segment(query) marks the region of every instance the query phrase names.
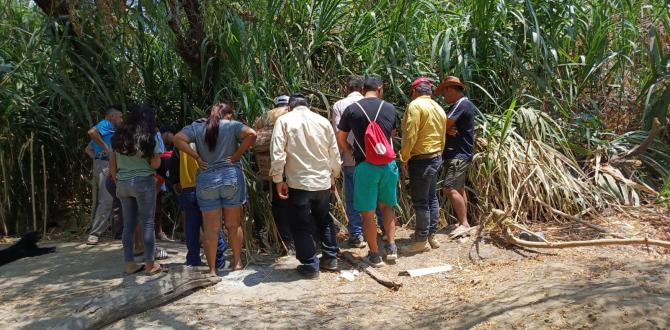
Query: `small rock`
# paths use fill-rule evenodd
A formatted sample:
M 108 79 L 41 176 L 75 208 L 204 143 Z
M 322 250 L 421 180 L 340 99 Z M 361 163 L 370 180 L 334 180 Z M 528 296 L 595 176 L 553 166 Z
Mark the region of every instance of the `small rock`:
M 533 232 L 523 231 L 519 236 L 520 239 L 528 241 L 537 242 L 543 242 L 545 237 L 543 232 Z M 541 237 L 542 239 L 538 238 Z

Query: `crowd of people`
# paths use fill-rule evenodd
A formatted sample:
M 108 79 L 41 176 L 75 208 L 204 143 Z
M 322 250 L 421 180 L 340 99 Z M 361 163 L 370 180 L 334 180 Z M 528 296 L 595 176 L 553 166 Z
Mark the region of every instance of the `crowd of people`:
M 235 271 L 243 268 L 241 253 L 244 239 L 242 230 L 243 206 L 254 201 L 247 201 L 246 183 L 240 159 L 252 149 L 259 176 L 269 189 L 273 217 L 286 254 L 294 254 L 300 262 L 297 271 L 306 278 L 317 278 L 322 270 L 337 271 L 339 247 L 330 207 L 336 180 L 342 176 L 349 236 L 346 245 L 359 248 L 369 247 L 366 261 L 375 268 L 396 262 L 400 253 L 395 241 L 395 208 L 398 203 L 398 188 L 400 177 L 409 178 L 410 195 L 416 215 L 416 228 L 409 245 L 401 247 L 401 253 L 416 254 L 440 247 L 436 235 L 440 214 L 438 194 L 441 189 L 450 202 L 458 220 L 453 235 L 465 234 L 470 227 L 467 217 L 467 196 L 464 187 L 473 152 L 475 107 L 464 94 L 464 86 L 458 77 L 446 76 L 435 89 L 428 78 L 418 77 L 411 85 L 411 101 L 399 122 L 394 104 L 384 100 L 384 85 L 381 77 L 376 75 L 363 77 L 352 75 L 345 79 L 344 86 L 347 96 L 333 105 L 331 120 L 311 110 L 308 98 L 300 94 L 277 96 L 274 108 L 257 119 L 252 128 L 235 119 L 231 105 L 219 102 L 210 107 L 206 118 L 200 118 L 176 133 L 170 129 L 157 127 L 154 108 L 145 104 L 134 106 L 124 120 L 119 107 L 109 107 L 103 120 L 87 132 L 92 139 L 86 151 L 94 161 L 94 176 L 98 186 L 98 201 L 87 244 L 96 245 L 109 226 L 116 205 L 122 215 L 122 240 L 126 274 L 134 274 L 143 271 L 150 275 L 165 270 L 157 261 L 168 256 L 165 251 L 156 247 L 156 237 L 167 239 L 160 226 L 160 191 L 173 190 L 178 197 L 187 249 L 186 265 L 201 266 L 201 246 L 210 273 L 214 275 L 223 270 Z M 433 98 L 434 93 L 442 96 L 451 106 L 446 112 Z M 401 143 L 397 155 L 392 141 L 401 130 Z M 228 240 L 232 249 L 232 263 L 224 257 Z M 144 255 L 144 264 L 134 262 L 137 255 Z M 383 240 L 378 241 L 378 229 L 383 233 Z

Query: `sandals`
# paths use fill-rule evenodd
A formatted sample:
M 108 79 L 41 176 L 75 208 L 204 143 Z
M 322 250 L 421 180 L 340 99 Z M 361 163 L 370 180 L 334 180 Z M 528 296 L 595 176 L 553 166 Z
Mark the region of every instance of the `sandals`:
M 165 249 L 159 248 L 157 246 L 155 254 L 155 259 L 158 260 L 163 260 L 169 258 L 168 252 Z
M 166 268 L 159 264 L 158 267 L 150 270 L 147 270 L 146 273 L 147 276 L 152 276 L 163 272 L 167 272 L 167 268 Z
M 163 260 L 169 258 L 169 255 L 166 249 L 160 248 L 157 247 L 155 251 L 155 259 L 158 260 Z M 144 252 L 142 251 L 138 252 L 136 252 L 135 251 L 134 256 L 139 257 L 137 256 L 142 256 Z
M 145 265 L 143 264 L 134 271 L 129 273 L 124 271 L 124 275 L 127 276 L 133 275 L 138 273 L 144 270 L 145 270 Z

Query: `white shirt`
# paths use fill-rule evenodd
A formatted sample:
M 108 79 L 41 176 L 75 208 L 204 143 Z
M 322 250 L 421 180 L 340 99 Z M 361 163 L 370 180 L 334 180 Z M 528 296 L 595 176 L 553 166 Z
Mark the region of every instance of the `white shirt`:
M 345 98 L 338 101 L 333 105 L 332 112 L 332 121 L 334 130 L 336 133 L 339 131 L 337 127 L 343 114 L 347 107 L 360 100 L 364 97 L 360 92 L 352 92 Z M 356 164 L 354 157 L 350 154 L 341 152 L 342 162 L 343 160 L 343 166 L 355 166 Z M 353 133 L 350 132 L 347 138 L 347 141 L 352 147 L 354 143 L 354 138 Z
M 272 141 L 270 146 L 271 160 L 270 175 L 275 183 L 283 182 L 284 175 L 289 188 L 311 191 L 320 191 L 330 189 L 335 179 L 340 175 L 341 163 L 339 152 L 334 131 L 329 120 L 313 112 L 307 107 L 299 106 L 278 118 L 273 129 Z

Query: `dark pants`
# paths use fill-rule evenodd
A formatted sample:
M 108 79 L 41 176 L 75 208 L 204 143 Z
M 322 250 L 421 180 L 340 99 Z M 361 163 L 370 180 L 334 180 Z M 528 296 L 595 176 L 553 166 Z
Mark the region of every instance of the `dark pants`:
M 289 201 L 279 198 L 277 193 L 275 184 L 270 181 L 270 188 L 272 195 L 272 212 L 275 224 L 279 234 L 286 247 L 290 249 L 293 248 L 293 241 L 290 224 L 291 210 Z
M 162 202 L 164 194 L 164 192 L 162 191 L 158 191 L 156 198 L 155 220 L 155 230 L 157 234 L 163 232 L 161 218 L 162 220 Z
M 408 162 L 408 168 L 410 183 L 411 197 L 416 215 L 415 240 L 420 241 L 425 241 L 429 235 L 433 234 L 437 231 L 437 227 L 439 220 L 439 206 L 437 194 L 437 179 L 442 160 L 440 156 L 430 159 L 422 159 L 418 160 L 412 159 Z
M 116 195 L 116 183 L 112 180 L 111 176 L 106 177 L 105 185 L 106 189 L 113 198 L 113 207 L 112 230 L 112 234 L 114 239 L 120 239 L 122 234 L 123 228 L 123 220 L 120 200 L 118 198 Z
M 311 266 L 315 272 L 319 270 L 319 259 L 317 258 L 316 251 L 312 234 L 312 223 L 316 224 L 317 229 L 322 248 L 322 254 L 323 258 L 337 258 L 338 248 L 333 221 L 329 214 L 330 204 L 330 190 L 316 191 L 308 191 L 291 188 L 289 192 L 289 202 L 292 207 L 290 226 L 294 241 L 296 252 L 296 257 L 302 264 Z
M 186 265 L 193 266 L 201 266 L 202 262 L 200 256 L 200 232 L 203 222 L 202 214 L 198 205 L 195 188 L 184 188 L 179 196 L 179 201 L 181 209 L 186 214 L 185 226 L 184 230 L 186 246 L 187 246 Z M 227 247 L 227 244 L 224 237 L 223 230 L 219 231 L 219 237 L 217 246 L 216 267 L 221 269 L 225 264 L 225 257 L 224 253 Z

